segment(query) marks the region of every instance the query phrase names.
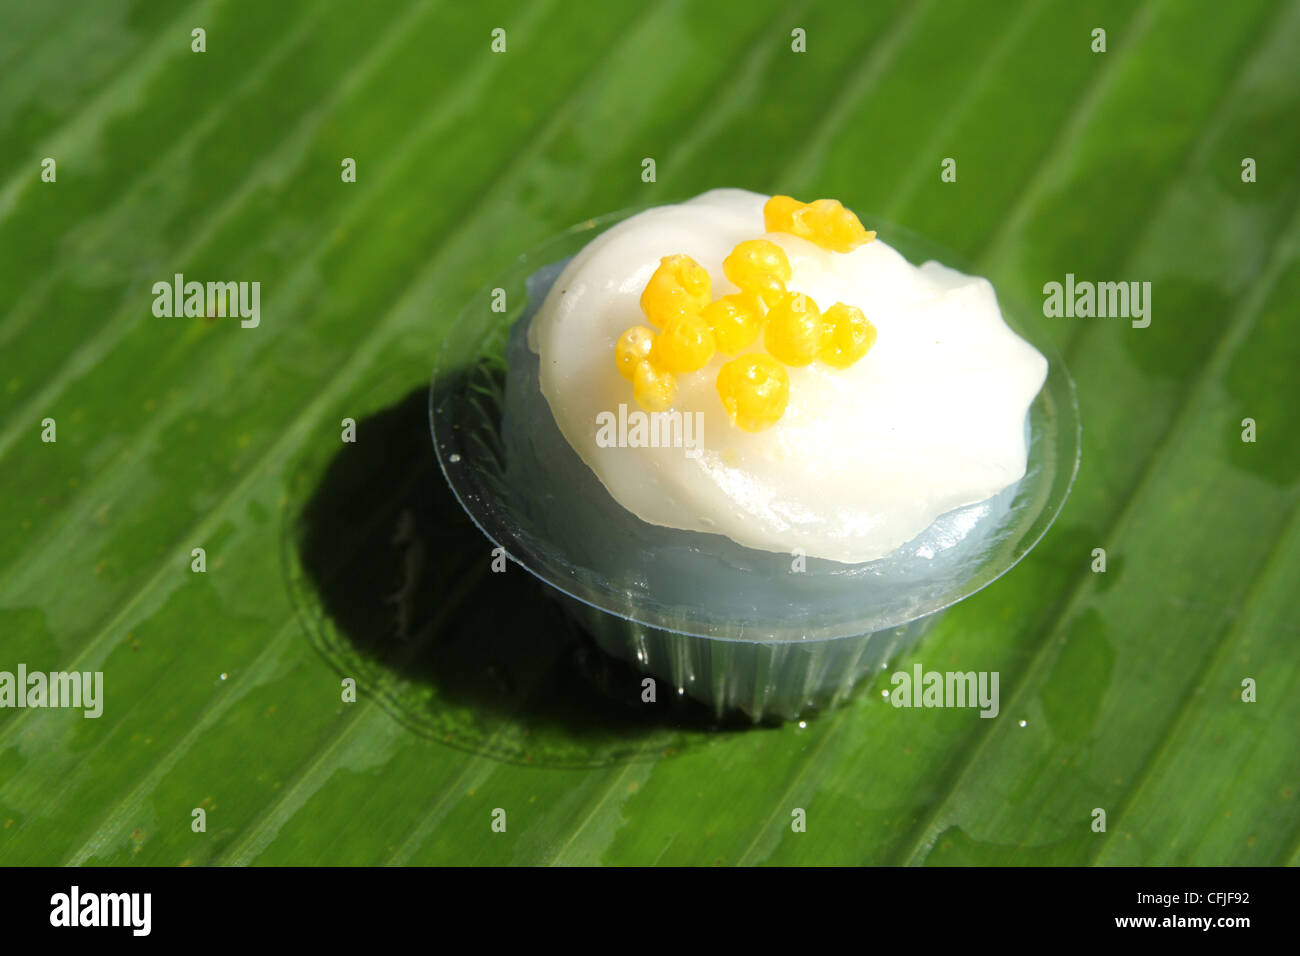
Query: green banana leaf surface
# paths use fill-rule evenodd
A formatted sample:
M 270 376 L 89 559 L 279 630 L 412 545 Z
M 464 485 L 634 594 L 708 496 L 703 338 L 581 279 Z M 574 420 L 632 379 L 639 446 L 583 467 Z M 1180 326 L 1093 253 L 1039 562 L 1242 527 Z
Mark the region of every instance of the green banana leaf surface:
M 52 708 L 0 708 L 0 864 L 1295 864 L 1300 857 L 1300 601 L 1300 311 L 1300 1 L 984 2 L 453 2 L 449 0 L 88 0 L 0 3 L 0 670 L 103 672 L 102 715 Z M 1058 349 L 1078 387 L 1084 453 L 1074 491 L 1047 538 L 1007 576 L 955 607 L 898 667 L 1000 673 L 1000 713 L 890 707 L 887 673 L 843 707 L 784 725 L 720 721 L 688 702 L 642 707 L 633 672 L 599 654 L 523 569 L 491 573 L 491 545 L 464 516 L 437 469 L 426 416 L 430 370 L 452 318 L 503 266 L 565 227 L 616 209 L 666 201 L 721 186 L 830 198 L 934 240 L 987 276 Z M 1150 323 L 1039 315 L 1045 282 L 1150 281 Z M 175 276 L 261 283 L 260 319 L 155 315 L 153 285 Z

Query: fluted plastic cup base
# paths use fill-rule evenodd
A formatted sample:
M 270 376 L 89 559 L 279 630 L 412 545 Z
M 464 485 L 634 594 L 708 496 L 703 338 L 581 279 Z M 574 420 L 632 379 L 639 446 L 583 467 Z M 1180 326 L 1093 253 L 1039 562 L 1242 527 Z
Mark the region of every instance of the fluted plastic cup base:
M 667 631 L 619 618 L 564 596 L 560 601 L 574 620 L 590 634 L 603 651 L 669 686 L 657 685 L 655 694 L 670 693 L 685 695 L 708 706 L 719 719 L 738 710 L 757 723 L 772 719 L 793 720 L 844 704 L 892 663 L 907 653 L 942 615 L 936 613 L 890 629 L 831 640 L 781 643 L 707 639 Z

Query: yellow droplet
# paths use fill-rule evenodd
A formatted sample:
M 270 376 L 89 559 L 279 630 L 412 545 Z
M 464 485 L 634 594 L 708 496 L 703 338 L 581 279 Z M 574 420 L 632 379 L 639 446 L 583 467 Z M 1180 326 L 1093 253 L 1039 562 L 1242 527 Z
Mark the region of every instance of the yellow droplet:
M 828 224 L 821 244 L 830 251 L 844 253 L 850 252 L 862 245 L 874 240 L 877 232 L 866 230 L 854 213 L 845 209 L 840 217 Z
M 764 205 L 765 224 L 768 231 L 789 233 L 808 240 L 830 251 L 845 253 L 873 240 L 877 233 L 865 229 L 856 215 L 834 199 L 820 199 L 808 204 L 800 203 L 789 196 L 774 196 Z
M 640 300 L 642 310 L 652 325 L 661 328 L 673 317 L 690 313 L 697 313 L 709 303 L 712 297 L 711 280 L 708 272 L 690 257 L 685 255 L 670 255 L 662 258 L 659 266 L 646 285 Z
M 697 313 L 688 313 L 671 318 L 654 341 L 651 357 L 655 364 L 668 371 L 676 373 L 687 373 L 697 371 L 709 363 L 716 351 L 714 335 L 706 321 Z
M 655 337 L 653 330 L 644 326 L 634 326 L 624 331 L 617 341 L 615 351 L 616 363 L 620 374 L 629 381 L 633 379 L 636 368 L 641 362 L 649 357 Z
M 844 303 L 836 303 L 823 313 L 823 340 L 818 356 L 820 361 L 837 368 L 847 368 L 865 356 L 876 340 L 877 330 L 858 308 Z
M 792 277 L 792 267 L 782 247 L 766 239 L 754 239 L 740 242 L 723 261 L 723 269 L 725 276 L 741 289 L 748 291 L 760 291 L 768 287 L 772 278 L 785 282 Z
M 751 297 L 738 293 L 717 299 L 702 311 L 701 317 L 713 331 L 717 350 L 728 356 L 735 355 L 752 345 L 761 331 L 762 320 Z
M 773 195 L 764 206 L 764 216 L 766 231 L 775 232 L 793 233 L 794 215 L 804 204 L 790 196 L 782 195 Z
M 730 361 L 721 367 L 717 378 L 716 387 L 724 408 L 734 424 L 746 432 L 759 432 L 771 427 L 784 415 L 789 402 L 789 376 L 785 368 L 771 356 L 760 353 L 750 353 Z
M 773 306 L 768 314 L 764 335 L 764 344 L 768 352 L 782 363 L 792 366 L 801 366 L 809 364 L 817 357 L 822 345 L 823 335 L 823 322 L 816 303 L 809 297 L 801 293 L 790 293 Z
M 859 245 L 874 239 L 875 233 L 866 231 L 855 214 L 845 208 L 839 201 L 831 199 L 819 199 L 809 204 L 794 214 L 795 225 L 806 230 L 811 241 L 828 250 L 843 253 L 851 251 Z
M 755 288 L 741 292 L 749 304 L 761 317 L 766 315 L 774 305 L 785 297 L 787 290 L 784 282 L 776 276 L 770 275 L 763 277 L 755 283 Z
M 677 396 L 677 386 L 675 378 L 672 373 L 659 367 L 649 360 L 644 360 L 636 368 L 633 379 L 634 399 L 641 408 L 647 411 L 664 411 L 671 407 Z
M 843 212 L 844 208 L 839 201 L 832 199 L 818 199 L 806 204 L 794 214 L 793 219 L 815 235 L 822 235 L 830 226 Z

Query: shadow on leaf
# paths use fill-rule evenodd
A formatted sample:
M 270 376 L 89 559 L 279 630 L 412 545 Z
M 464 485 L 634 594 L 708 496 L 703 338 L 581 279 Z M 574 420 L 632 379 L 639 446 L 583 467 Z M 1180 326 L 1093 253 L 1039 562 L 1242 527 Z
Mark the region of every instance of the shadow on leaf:
M 325 465 L 299 481 L 311 494 L 287 522 L 287 569 L 300 610 L 317 645 L 343 676 L 354 677 L 362 694 L 370 694 L 395 717 L 414 731 L 456 746 L 508 760 L 552 766 L 590 766 L 658 756 L 710 738 L 703 731 L 720 729 L 710 710 L 667 692 L 654 703 L 642 702 L 642 675 L 601 653 L 525 569 L 500 559 L 454 498 L 439 469 L 429 435 L 426 393 L 420 390 L 356 424 L 354 442 L 344 444 Z

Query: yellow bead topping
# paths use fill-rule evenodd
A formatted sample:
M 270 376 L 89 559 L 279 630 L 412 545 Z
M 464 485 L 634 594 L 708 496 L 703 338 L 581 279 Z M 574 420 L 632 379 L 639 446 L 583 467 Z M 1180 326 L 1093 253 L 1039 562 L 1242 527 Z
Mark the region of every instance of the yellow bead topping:
M 789 376 L 784 366 L 771 356 L 761 353 L 749 353 L 724 364 L 717 375 L 716 388 L 723 406 L 733 423 L 746 432 L 759 432 L 771 427 L 784 415 L 789 401 Z
M 859 361 L 875 343 L 876 329 L 857 307 L 837 302 L 823 313 L 808 294 L 786 290 L 794 272 L 784 248 L 766 238 L 741 241 L 723 261 L 723 274 L 742 292 L 713 299 L 711 274 L 688 255 L 664 256 L 640 296 L 641 309 L 654 329 L 638 325 L 625 330 L 614 347 L 618 373 L 632 382 L 635 401 L 648 412 L 671 409 L 678 392 L 676 375 L 701 371 L 720 353 L 731 358 L 717 370 L 716 389 L 731 422 L 746 432 L 759 432 L 771 427 L 785 414 L 791 394 L 788 367 L 807 366 L 815 360 L 842 370 Z M 797 235 L 833 252 L 845 253 L 875 238 L 852 213 L 835 200 L 824 199 L 805 204 L 787 196 L 773 196 L 763 208 L 766 231 Z M 761 338 L 764 351 L 749 351 Z
M 624 331 L 617 341 L 615 349 L 617 367 L 621 375 L 630 381 L 634 378 L 636 367 L 650 356 L 655 336 L 652 330 L 644 326 L 634 326 Z
M 762 328 L 762 320 L 757 303 L 750 296 L 743 294 L 723 296 L 704 308 L 701 315 L 713 331 L 717 350 L 727 356 L 734 356 L 754 343 Z
M 784 249 L 767 239 L 755 239 L 740 242 L 723 261 L 723 270 L 726 277 L 743 290 L 756 291 L 765 288 L 773 277 L 784 283 L 792 277 L 792 268 Z
M 789 233 L 808 240 L 829 251 L 846 253 L 874 239 L 877 233 L 865 229 L 856 215 L 836 200 L 820 199 L 808 204 L 801 203 L 789 196 L 774 196 L 765 204 L 764 215 L 766 231 Z
M 769 310 L 764 336 L 764 344 L 768 352 L 782 363 L 792 366 L 806 366 L 816 359 L 822 347 L 823 335 L 823 321 L 816 303 L 808 296 L 797 292 L 788 294 Z
M 711 301 L 711 279 L 708 272 L 690 257 L 685 255 L 672 255 L 664 257 L 643 291 L 640 302 L 642 310 L 652 325 L 661 329 L 673 317 L 698 312 Z
M 668 320 L 659 336 L 655 338 L 650 357 L 657 366 L 674 373 L 688 373 L 697 371 L 709 363 L 716 350 L 713 330 L 697 311 L 676 316 Z
M 817 357 L 822 362 L 837 368 L 848 368 L 864 356 L 874 343 L 877 335 L 877 330 L 856 307 L 837 302 L 823 314 L 823 340 Z
M 671 407 L 677 396 L 677 385 L 675 377 L 649 360 L 643 360 L 635 369 L 633 380 L 634 399 L 641 408 L 647 411 L 665 411 Z
M 761 302 L 765 311 L 786 294 L 785 282 L 792 277 L 792 269 L 784 249 L 765 238 L 740 242 L 723 261 L 724 275 L 744 292 Z
M 803 208 L 804 204 L 789 196 L 775 195 L 768 200 L 764 208 L 765 227 L 768 232 L 780 232 L 798 234 L 795 230 L 794 220 L 795 214 Z

